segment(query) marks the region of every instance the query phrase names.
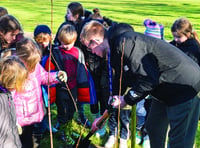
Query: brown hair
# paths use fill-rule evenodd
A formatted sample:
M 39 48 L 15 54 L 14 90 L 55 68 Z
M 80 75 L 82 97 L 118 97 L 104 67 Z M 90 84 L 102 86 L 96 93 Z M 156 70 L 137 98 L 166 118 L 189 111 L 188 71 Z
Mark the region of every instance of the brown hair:
M 83 15 L 84 17 L 84 9 L 82 5 L 80 4 L 82 3 L 76 2 L 71 2 L 68 6 L 67 8 L 70 9 L 71 12 L 73 16 L 74 16 L 78 15 L 78 19 L 77 22 L 81 22 L 82 20 Z
M 21 25 L 20 24 L 16 18 L 14 16 L 10 15 L 5 15 L 1 17 L 0 18 L 0 39 L 2 48 L 6 49 L 7 48 L 10 46 L 4 38 L 4 35 L 9 32 L 15 32 L 17 30 L 22 31 Z
M 197 40 L 199 44 L 200 42 L 196 32 L 194 31 L 193 30 L 192 25 L 188 19 L 186 18 L 182 18 L 184 17 L 177 19 L 173 24 L 171 28 L 171 32 L 177 32 L 178 34 L 182 34 L 188 37 L 189 38 L 193 38 Z
M 16 48 L 16 53 L 22 60 L 26 66 L 26 67 L 30 73 L 31 72 L 34 71 L 36 65 L 41 59 L 41 52 L 38 46 L 32 39 L 28 38 L 25 38 L 21 39 L 18 43 L 17 41 Z
M 60 30 L 59 31 L 58 38 L 60 42 L 62 42 L 67 45 L 72 43 L 76 41 L 77 37 L 77 33 L 75 27 L 73 25 L 67 24 L 63 26 L 62 26 Z
M 1 85 L 9 90 L 11 90 L 15 89 L 17 91 L 23 91 L 23 85 L 28 76 L 28 72 L 26 68 L 23 63 L 22 63 L 18 57 L 14 56 L 9 56 L 11 57 L 3 58 L 0 62 L 0 83 Z
M 94 8 L 93 10 L 93 14 L 90 15 L 90 18 L 94 19 L 98 19 L 103 20 L 103 18 L 100 13 L 100 10 L 98 8 Z
M 105 35 L 105 29 L 104 25 L 98 22 L 98 21 L 93 20 L 85 24 L 81 32 L 80 37 L 82 42 L 83 42 L 87 41 L 88 43 L 88 38 L 90 38 L 92 36 L 96 35 L 102 37 L 106 36 Z
M 8 12 L 6 8 L 4 7 L 0 7 L 0 17 L 5 15 L 9 13 Z

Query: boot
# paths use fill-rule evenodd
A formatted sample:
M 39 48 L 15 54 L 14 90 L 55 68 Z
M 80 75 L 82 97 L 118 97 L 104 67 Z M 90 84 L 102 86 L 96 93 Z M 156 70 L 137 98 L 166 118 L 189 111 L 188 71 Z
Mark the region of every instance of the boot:
M 79 103 L 78 104 L 78 117 L 77 121 L 83 125 L 86 125 L 87 128 L 90 128 L 91 126 L 91 124 L 87 118 L 85 117 L 84 112 L 84 105 Z

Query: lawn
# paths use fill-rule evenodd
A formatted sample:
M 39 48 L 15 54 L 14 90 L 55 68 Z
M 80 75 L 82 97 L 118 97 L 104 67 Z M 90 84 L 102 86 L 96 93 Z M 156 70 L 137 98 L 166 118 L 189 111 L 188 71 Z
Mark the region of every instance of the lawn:
M 91 10 L 96 7 L 100 8 L 102 15 L 110 18 L 116 21 L 121 22 L 125 22 L 131 24 L 137 32 L 143 33 L 145 29 L 143 25 L 143 21 L 147 18 L 152 19 L 164 25 L 164 35 L 166 40 L 172 40 L 172 36 L 170 31 L 170 27 L 177 18 L 182 17 L 186 17 L 192 22 L 194 30 L 196 30 L 199 35 L 200 33 L 200 15 L 199 11 L 200 5 L 199 0 L 164 0 L 150 0 L 117 0 L 107 1 L 97 0 L 93 1 L 89 0 L 79 0 L 83 5 L 86 9 Z M 32 33 L 36 25 L 41 24 L 47 24 L 52 28 L 53 34 L 55 34 L 59 25 L 64 21 L 64 16 L 66 11 L 66 7 L 70 1 L 62 0 L 52 0 L 52 4 L 50 0 L 0 0 L 1 6 L 6 7 L 9 13 L 15 16 L 19 20 L 22 25 L 24 32 L 28 32 Z M 82 129 L 85 136 L 89 130 L 78 124 L 74 120 L 72 125 L 73 129 L 79 133 Z M 94 136 L 91 138 L 94 144 L 101 145 L 106 141 L 107 135 L 101 139 L 94 138 Z M 42 148 L 50 147 L 49 137 L 46 135 L 44 140 L 42 142 Z M 196 138 L 196 148 L 200 148 L 200 122 Z M 86 106 L 86 114 L 90 121 L 94 119 L 89 112 L 89 108 L 90 107 Z M 61 147 L 59 142 L 54 137 L 54 147 Z M 55 120 L 56 110 L 53 106 L 52 110 L 53 118 L 53 123 Z

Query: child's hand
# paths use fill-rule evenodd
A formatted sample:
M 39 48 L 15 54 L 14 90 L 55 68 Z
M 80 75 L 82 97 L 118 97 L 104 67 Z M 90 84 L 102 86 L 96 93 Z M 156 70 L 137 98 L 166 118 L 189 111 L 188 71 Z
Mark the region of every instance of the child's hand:
M 58 74 L 58 79 L 62 82 L 67 82 L 67 76 L 66 72 L 62 71 L 59 71 Z
M 17 122 L 18 134 L 21 135 L 22 133 L 22 128 Z

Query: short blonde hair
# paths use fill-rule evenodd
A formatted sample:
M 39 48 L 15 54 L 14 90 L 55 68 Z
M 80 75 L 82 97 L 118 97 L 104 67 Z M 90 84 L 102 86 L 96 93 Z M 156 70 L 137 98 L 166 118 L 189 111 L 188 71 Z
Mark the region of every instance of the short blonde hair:
M 16 53 L 24 63 L 29 72 L 30 72 L 34 71 L 36 64 L 40 62 L 41 58 L 41 52 L 38 46 L 32 39 L 28 38 L 25 38 L 21 39 L 18 43 L 17 41 L 16 48 Z
M 106 29 L 103 24 L 102 24 L 97 21 L 93 20 L 85 24 L 81 32 L 80 37 L 82 42 L 89 42 L 88 39 L 92 36 L 99 36 L 104 38 L 105 34 L 105 29 Z
M 28 72 L 26 68 L 23 63 L 22 63 L 18 57 L 14 56 L 9 56 L 11 57 L 8 57 L 1 59 L 0 64 L 0 83 L 1 85 L 9 90 L 11 90 L 15 89 L 17 91 L 23 91 L 23 85 L 25 81 L 28 77 Z
M 59 31 L 58 37 L 59 41 L 64 43 L 66 45 L 73 43 L 77 40 L 77 33 L 74 26 L 73 26 L 69 24 L 65 24 L 67 25 L 63 25 Z

